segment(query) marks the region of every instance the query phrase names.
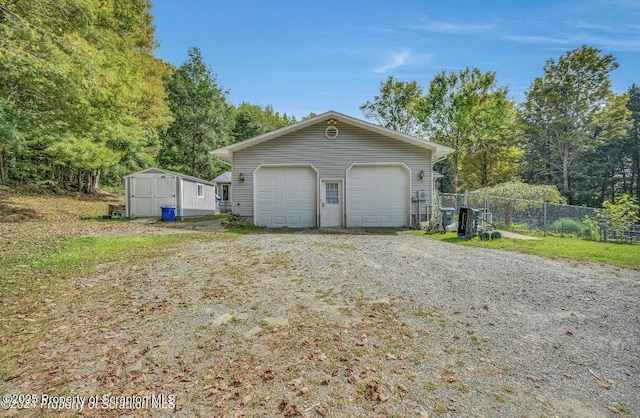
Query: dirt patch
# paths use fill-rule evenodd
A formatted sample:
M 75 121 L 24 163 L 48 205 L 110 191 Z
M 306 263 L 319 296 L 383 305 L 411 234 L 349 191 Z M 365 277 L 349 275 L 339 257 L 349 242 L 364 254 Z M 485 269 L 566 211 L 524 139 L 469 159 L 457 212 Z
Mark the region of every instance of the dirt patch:
M 510 239 L 527 240 L 540 240 L 540 238 L 531 236 L 529 235 L 525 235 L 507 231 L 499 231 L 502 236 L 502 237 Z

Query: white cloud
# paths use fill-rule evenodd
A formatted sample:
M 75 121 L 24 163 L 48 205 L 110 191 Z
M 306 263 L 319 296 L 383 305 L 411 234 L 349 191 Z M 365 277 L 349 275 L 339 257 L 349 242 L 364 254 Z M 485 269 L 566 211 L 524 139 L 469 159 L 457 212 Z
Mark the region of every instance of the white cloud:
M 462 21 L 442 21 L 434 20 L 422 17 L 417 24 L 412 25 L 413 28 L 437 33 L 448 34 L 458 34 L 456 35 L 475 33 L 486 32 L 493 29 L 495 25 L 480 22 Z
M 573 45 L 584 44 L 591 45 L 598 48 L 607 48 L 612 50 L 625 51 L 640 51 L 640 38 L 636 37 L 614 37 L 593 35 L 582 33 L 568 34 L 570 33 L 560 33 L 562 34 L 543 36 L 545 35 L 512 35 L 504 37 L 508 40 L 519 43 L 532 44 L 563 45 Z
M 384 73 L 389 71 L 400 67 L 404 65 L 411 60 L 412 52 L 408 49 L 404 49 L 396 53 L 392 54 L 388 62 L 380 66 L 372 68 L 375 73 Z

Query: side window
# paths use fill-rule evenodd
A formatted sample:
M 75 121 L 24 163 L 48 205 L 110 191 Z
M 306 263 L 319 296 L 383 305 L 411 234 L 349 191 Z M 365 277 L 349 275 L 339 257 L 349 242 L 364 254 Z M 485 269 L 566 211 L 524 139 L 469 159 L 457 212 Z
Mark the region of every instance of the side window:
M 199 183 L 196 183 L 197 191 L 197 198 L 204 198 L 204 185 Z
M 222 186 L 222 200 L 225 201 L 229 201 L 229 185 L 225 185 L 227 184 L 223 185 Z

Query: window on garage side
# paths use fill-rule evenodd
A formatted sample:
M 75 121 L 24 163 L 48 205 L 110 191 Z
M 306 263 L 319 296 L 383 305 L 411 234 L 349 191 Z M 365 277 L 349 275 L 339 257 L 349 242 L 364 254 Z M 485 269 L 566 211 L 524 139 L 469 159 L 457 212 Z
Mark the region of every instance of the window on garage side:
M 327 204 L 338 204 L 339 202 L 339 190 L 338 183 L 336 182 L 327 182 L 326 185 L 326 195 L 325 199 Z
M 197 193 L 197 198 L 204 198 L 204 185 L 199 183 L 196 183 Z

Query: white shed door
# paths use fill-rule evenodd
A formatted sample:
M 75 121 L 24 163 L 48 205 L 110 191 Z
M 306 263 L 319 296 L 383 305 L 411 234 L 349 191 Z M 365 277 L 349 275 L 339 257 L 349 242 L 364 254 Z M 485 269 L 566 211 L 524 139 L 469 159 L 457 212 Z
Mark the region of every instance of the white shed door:
M 130 216 L 154 216 L 153 205 L 152 178 L 140 176 L 138 177 L 131 177 L 131 207 L 132 205 Z
M 166 206 L 176 206 L 175 194 L 176 186 L 176 180 L 175 176 L 160 175 L 154 174 L 141 174 L 131 178 L 131 209 L 130 216 L 161 216 L 161 207 Z
M 262 167 L 256 172 L 255 181 L 256 203 L 255 224 L 270 227 L 284 227 L 299 228 L 316 226 L 317 198 L 317 178 L 316 173 L 311 167 Z
M 355 165 L 347 173 L 347 188 L 346 195 L 347 227 L 401 227 L 409 225 L 409 203 L 410 199 L 409 172 L 404 166 L 395 165 L 391 166 L 367 165 L 359 166 Z

